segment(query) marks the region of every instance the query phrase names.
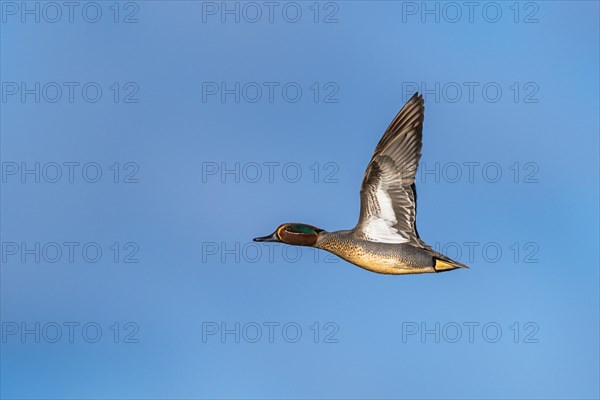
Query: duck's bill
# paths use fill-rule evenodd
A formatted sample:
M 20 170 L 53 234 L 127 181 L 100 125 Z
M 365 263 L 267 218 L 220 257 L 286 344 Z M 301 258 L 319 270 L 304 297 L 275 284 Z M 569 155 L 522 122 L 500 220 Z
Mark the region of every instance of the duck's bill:
M 275 231 L 274 233 L 266 236 L 254 238 L 253 241 L 258 242 L 280 242 Z

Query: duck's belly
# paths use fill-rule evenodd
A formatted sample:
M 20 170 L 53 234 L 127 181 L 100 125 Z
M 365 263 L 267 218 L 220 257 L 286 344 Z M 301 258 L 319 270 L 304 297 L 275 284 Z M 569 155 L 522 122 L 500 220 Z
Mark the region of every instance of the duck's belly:
M 407 274 L 430 273 L 436 272 L 432 265 L 419 265 L 415 263 L 410 263 L 404 260 L 391 256 L 387 257 L 383 256 L 374 256 L 370 254 L 354 254 L 349 256 L 345 255 L 340 257 L 360 267 L 377 273 L 388 274 Z
M 347 261 L 367 270 L 378 273 L 387 274 L 408 274 L 431 273 L 435 272 L 433 258 L 422 250 L 409 245 L 401 244 L 390 244 L 366 242 L 364 244 L 360 243 L 345 243 L 341 246 L 337 245 L 325 244 L 319 247 L 329 251 Z

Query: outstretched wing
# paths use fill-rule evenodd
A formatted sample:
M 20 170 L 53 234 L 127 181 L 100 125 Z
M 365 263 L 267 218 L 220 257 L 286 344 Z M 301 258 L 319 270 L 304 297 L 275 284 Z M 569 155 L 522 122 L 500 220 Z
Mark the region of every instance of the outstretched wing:
M 383 135 L 366 170 L 361 189 L 361 208 L 359 221 L 355 231 L 363 239 L 375 242 L 388 243 L 410 243 L 426 246 L 420 239 L 416 227 L 416 198 L 415 177 L 421 155 L 422 141 L 422 131 L 424 116 L 424 99 L 416 92 L 396 116 Z

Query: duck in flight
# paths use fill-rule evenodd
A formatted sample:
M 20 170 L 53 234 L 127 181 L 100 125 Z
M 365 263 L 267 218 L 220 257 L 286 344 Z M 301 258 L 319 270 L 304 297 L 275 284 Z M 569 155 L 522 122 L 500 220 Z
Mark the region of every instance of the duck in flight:
M 373 156 L 366 169 L 360 192 L 360 215 L 358 223 L 353 229 L 328 232 L 311 225 L 296 223 L 287 223 L 280 225 L 272 235 L 255 238 L 256 242 L 280 242 L 291 245 L 314 247 L 328 251 L 351 263 L 370 271 L 385 274 L 411 274 L 441 272 L 468 267 L 435 251 L 420 239 L 416 226 L 416 196 L 415 177 L 421 155 L 424 114 L 424 100 L 420 94 L 415 93 L 399 112 L 386 130 L 376 147 Z

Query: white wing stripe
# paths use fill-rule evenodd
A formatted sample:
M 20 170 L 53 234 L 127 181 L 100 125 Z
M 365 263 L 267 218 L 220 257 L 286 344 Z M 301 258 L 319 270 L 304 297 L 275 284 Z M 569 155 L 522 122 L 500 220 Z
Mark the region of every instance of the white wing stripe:
M 409 239 L 405 238 L 399 234 L 398 230 L 392 227 L 398 222 L 392 204 L 392 200 L 380 183 L 375 193 L 377 205 L 379 206 L 379 213 L 373 213 L 366 222 L 363 232 L 368 239 L 375 242 L 388 243 L 405 243 L 409 241 Z

